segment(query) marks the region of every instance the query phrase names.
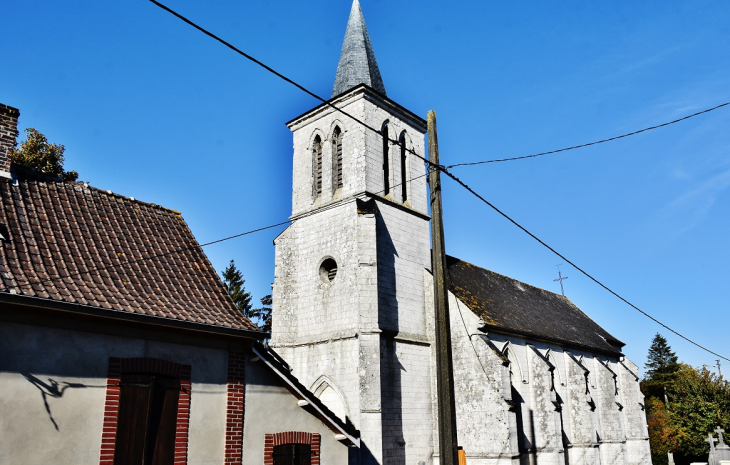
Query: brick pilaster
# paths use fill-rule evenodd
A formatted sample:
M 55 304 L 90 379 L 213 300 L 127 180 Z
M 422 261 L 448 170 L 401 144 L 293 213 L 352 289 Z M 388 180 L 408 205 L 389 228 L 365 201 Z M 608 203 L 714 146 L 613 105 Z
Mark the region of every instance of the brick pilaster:
M 245 401 L 245 353 L 238 351 L 229 351 L 228 370 L 227 395 L 226 435 L 224 464 L 240 464 L 242 460 L 243 428 Z

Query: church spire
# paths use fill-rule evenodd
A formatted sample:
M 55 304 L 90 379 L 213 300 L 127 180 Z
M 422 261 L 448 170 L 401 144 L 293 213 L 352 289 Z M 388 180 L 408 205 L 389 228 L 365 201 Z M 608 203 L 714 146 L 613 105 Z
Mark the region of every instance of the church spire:
M 358 0 L 354 0 L 348 22 L 332 94 L 333 98 L 362 83 L 366 84 L 381 94 L 387 94 L 381 77 Z

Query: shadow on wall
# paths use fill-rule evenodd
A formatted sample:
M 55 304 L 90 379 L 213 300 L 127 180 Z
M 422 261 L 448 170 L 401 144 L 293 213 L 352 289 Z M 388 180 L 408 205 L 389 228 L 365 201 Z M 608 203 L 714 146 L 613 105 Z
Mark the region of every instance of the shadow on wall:
M 381 401 L 383 444 L 383 462 L 388 463 L 406 463 L 406 445 L 403 428 L 402 373 L 405 369 L 397 357 L 397 345 L 393 338 L 399 331 L 399 310 L 396 292 L 397 286 L 396 277 L 395 258 L 398 254 L 380 211 L 376 209 L 377 259 L 378 289 L 378 320 L 379 326 L 382 331 L 380 362 L 381 372 Z
M 59 427 L 52 414 L 48 401 L 48 397 L 60 399 L 64 394 L 67 389 L 86 388 L 92 387 L 96 388 L 107 387 L 105 386 L 90 386 L 80 383 L 59 382 L 52 378 L 48 378 L 48 382 L 44 382 L 39 378 L 29 373 L 21 373 L 26 379 L 30 383 L 40 391 L 42 399 L 50 420 L 57 431 L 59 431 Z

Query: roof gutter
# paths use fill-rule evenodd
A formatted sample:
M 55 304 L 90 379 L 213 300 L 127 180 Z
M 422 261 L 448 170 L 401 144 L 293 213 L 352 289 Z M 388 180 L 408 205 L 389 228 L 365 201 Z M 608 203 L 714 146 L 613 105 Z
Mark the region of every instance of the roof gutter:
M 571 347 L 580 350 L 584 350 L 589 352 L 596 353 L 613 357 L 620 357 L 624 355 L 621 351 L 617 350 L 614 351 L 595 347 L 576 342 L 568 341 L 557 338 L 553 338 L 546 336 L 541 336 L 533 334 L 527 331 L 522 331 L 514 329 L 506 329 L 498 326 L 485 323 L 479 329 L 487 334 L 489 332 L 526 338 L 531 339 L 535 341 L 539 341 L 551 343 L 565 347 Z
M 212 335 L 261 340 L 270 337 L 270 333 L 244 329 L 239 329 L 208 324 L 198 323 L 155 316 L 132 313 L 119 310 L 107 309 L 75 303 L 61 302 L 49 299 L 0 292 L 0 302 L 40 310 L 51 311 L 78 316 L 83 316 L 102 320 L 133 323 L 175 329 L 185 332 L 192 332 Z

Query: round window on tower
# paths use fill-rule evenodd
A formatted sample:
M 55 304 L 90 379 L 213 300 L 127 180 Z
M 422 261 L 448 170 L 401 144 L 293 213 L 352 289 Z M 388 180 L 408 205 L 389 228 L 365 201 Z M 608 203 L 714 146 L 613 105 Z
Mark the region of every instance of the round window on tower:
M 332 282 L 335 278 L 337 273 L 337 264 L 335 260 L 331 257 L 326 257 L 322 262 L 320 266 L 319 273 L 321 278 L 323 282 L 328 283 Z

